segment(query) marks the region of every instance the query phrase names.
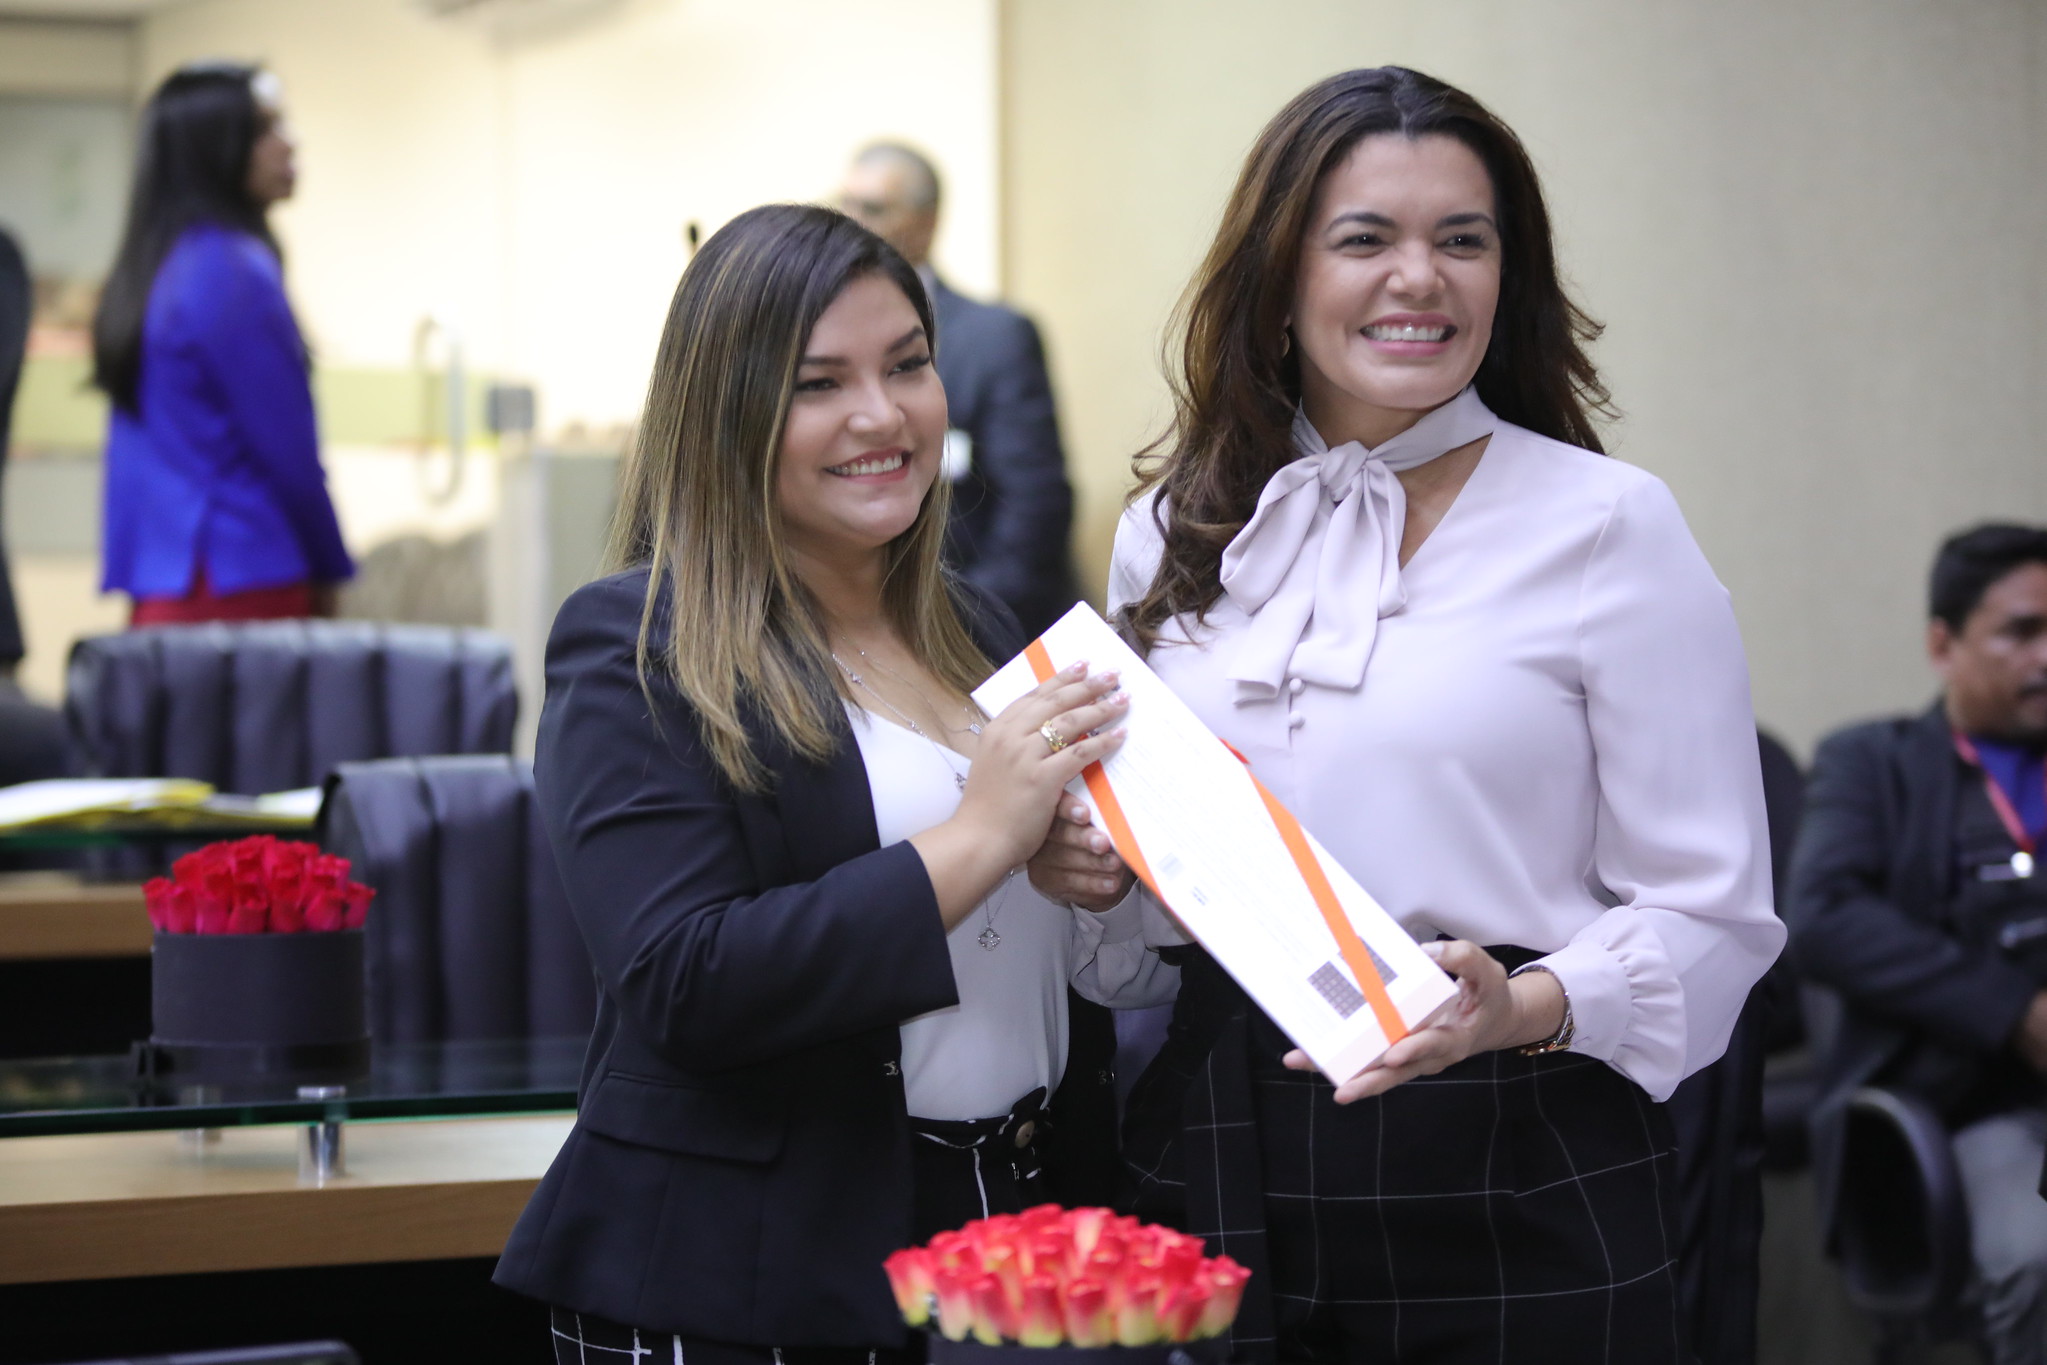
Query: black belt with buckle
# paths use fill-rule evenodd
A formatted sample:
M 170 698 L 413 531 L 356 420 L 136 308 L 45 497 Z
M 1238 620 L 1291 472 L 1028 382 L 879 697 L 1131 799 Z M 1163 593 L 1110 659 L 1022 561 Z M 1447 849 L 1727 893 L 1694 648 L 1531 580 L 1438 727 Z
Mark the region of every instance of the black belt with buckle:
M 1052 1130 L 1044 1109 L 1047 1091 L 1040 1086 L 1018 1100 L 1007 1115 L 973 1120 L 938 1120 L 911 1116 L 911 1130 L 921 1139 L 962 1151 L 979 1150 L 984 1161 L 1009 1163 L 1019 1179 L 1034 1178 L 1039 1172 L 1039 1157 Z

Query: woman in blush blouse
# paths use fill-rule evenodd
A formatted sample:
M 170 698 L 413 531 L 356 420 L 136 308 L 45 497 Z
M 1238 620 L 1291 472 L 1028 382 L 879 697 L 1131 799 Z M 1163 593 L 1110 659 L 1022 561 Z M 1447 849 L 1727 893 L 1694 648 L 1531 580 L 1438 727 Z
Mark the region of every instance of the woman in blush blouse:
M 134 186 L 124 236 L 94 322 L 94 381 L 111 399 L 104 500 L 102 590 L 130 594 L 133 625 L 332 614 L 335 588 L 355 572 L 329 498 L 319 452 L 306 350 L 284 292 L 279 258 L 266 213 L 295 186 L 294 147 L 272 75 L 245 65 L 207 64 L 183 68 L 166 79 L 145 107 Z
M 1068 983 L 1105 1004 L 1170 999 L 1174 970 L 1114 944 L 1139 942 L 1139 908 L 1098 916 L 1046 901 L 1016 872 L 1043 841 L 1064 784 L 1120 742 L 1116 731 L 1088 737 L 1123 710 L 1113 677 L 1071 668 L 988 720 L 967 693 L 1024 642 L 1005 606 L 944 572 L 946 397 L 932 364 L 933 312 L 917 273 L 884 241 L 833 210 L 781 204 L 746 212 L 711 236 L 686 270 L 672 302 L 615 526 L 616 574 L 583 587 L 561 607 L 547 651 L 547 686 L 535 761 L 539 801 L 601 992 L 574 1128 L 509 1240 L 497 1281 L 553 1305 L 555 1357 L 812 1364 L 912 1358 L 882 1267 L 886 1255 L 989 1212 L 1014 1212 L 1062 1192 L 1041 1175 L 1042 1103 L 1068 1069 Z
M 1671 1128 L 1657 1101 L 1722 1050 L 1740 1005 L 1779 949 L 1746 668 L 1729 602 L 1660 480 L 1602 454 L 1590 416 L 1606 398 L 1581 344 L 1597 331 L 1561 290 L 1537 176 L 1514 134 L 1469 96 L 1417 72 L 1394 67 L 1348 72 L 1308 89 L 1272 120 L 1251 151 L 1185 305 L 1177 416 L 1118 531 L 1108 598 L 1157 671 L 1460 984 L 1458 998 L 1364 1072 L 1332 1086 L 1198 948 L 1162 948 L 1185 965 L 1170 1039 L 1133 1096 L 1126 1152 L 1145 1207 L 1172 1212 L 1255 1271 L 1235 1342 L 1245 1360 L 1664 1362 L 1680 1360 L 1673 1269 L 1677 1213 Z M 1130 886 L 1104 841 L 1063 814 L 1032 875 L 1049 894 L 1106 908 Z M 1155 915 L 1154 945 L 1184 941 Z

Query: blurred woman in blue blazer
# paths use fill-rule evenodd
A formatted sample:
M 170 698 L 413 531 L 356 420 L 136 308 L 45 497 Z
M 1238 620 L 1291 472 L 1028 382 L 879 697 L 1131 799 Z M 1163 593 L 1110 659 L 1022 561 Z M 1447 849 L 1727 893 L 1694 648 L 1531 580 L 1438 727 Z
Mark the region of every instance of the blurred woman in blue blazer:
M 183 67 L 165 80 L 145 108 L 133 192 L 123 240 L 94 321 L 94 381 L 113 403 L 106 455 L 102 589 L 131 595 L 133 624 L 331 614 L 335 585 L 353 575 L 319 457 L 307 352 L 285 295 L 277 245 L 266 220 L 269 206 L 290 196 L 295 182 L 294 148 L 272 75 L 253 67 L 217 63 Z

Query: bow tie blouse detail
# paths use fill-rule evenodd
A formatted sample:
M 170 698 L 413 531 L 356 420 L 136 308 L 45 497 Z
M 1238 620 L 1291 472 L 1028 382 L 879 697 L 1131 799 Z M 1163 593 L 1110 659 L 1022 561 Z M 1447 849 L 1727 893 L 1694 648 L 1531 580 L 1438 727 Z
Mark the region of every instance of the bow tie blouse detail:
M 1469 386 L 1454 399 L 1427 414 L 1413 426 L 1373 449 L 1353 440 L 1331 450 L 1304 414 L 1297 412 L 1291 434 L 1301 457 L 1278 470 L 1264 487 L 1253 515 L 1223 552 L 1220 579 L 1225 595 L 1249 618 L 1226 665 L 1239 704 L 1275 698 L 1289 676 L 1329 688 L 1354 689 L 1361 685 L 1376 637 L 1378 619 L 1398 612 L 1406 604 L 1399 559 L 1406 514 L 1406 495 L 1397 475 L 1493 433 L 1499 421 Z

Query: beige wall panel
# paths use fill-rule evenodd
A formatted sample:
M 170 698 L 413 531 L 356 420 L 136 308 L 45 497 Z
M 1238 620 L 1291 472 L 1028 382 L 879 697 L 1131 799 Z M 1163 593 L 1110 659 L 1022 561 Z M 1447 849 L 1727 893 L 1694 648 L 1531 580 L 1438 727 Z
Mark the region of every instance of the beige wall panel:
M 493 364 L 502 355 L 501 234 L 491 221 L 504 171 L 499 124 L 500 83 L 489 45 L 465 29 L 432 21 L 399 0 L 198 0 L 149 17 L 142 24 L 141 96 L 178 64 L 212 57 L 261 62 L 278 73 L 299 151 L 298 192 L 272 218 L 286 249 L 287 283 L 319 360 L 328 365 L 395 365 L 409 362 L 418 321 L 430 312 L 462 320 L 475 358 Z
M 992 0 L 862 0 L 693 0 L 644 6 L 641 16 L 577 40 L 517 49 L 512 58 L 509 142 L 518 149 L 504 216 L 512 225 L 522 364 L 547 378 L 551 398 L 572 410 L 631 415 L 642 399 L 653 348 L 685 255 L 682 226 L 695 219 L 707 234 L 737 213 L 763 202 L 830 197 L 854 149 L 877 136 L 903 137 L 928 149 L 947 176 L 947 213 L 935 256 L 965 290 L 990 292 L 996 283 L 995 18 Z M 631 338 L 630 364 L 619 342 Z
M 1045 324 L 1082 500 L 1079 543 L 1091 586 L 1099 586 L 1133 451 L 1166 414 L 1155 361 L 1160 325 L 1203 248 L 1245 147 L 1283 101 L 1309 82 L 1341 68 L 1400 61 L 1466 86 L 1520 130 L 1546 177 L 1566 268 L 1583 302 L 1610 327 L 1595 352 L 1624 414 L 1608 444 L 1669 481 L 1737 606 L 1750 651 L 1759 715 L 1803 751 L 1823 730 L 1857 715 L 1918 705 L 1931 693 L 1918 648 L 1925 564 L 1945 531 L 1988 516 L 2047 521 L 2042 362 L 2047 359 L 2047 10 L 2028 0 L 1680 4 L 1614 0 L 1298 0 L 1255 6 L 1212 0 L 1011 0 L 1004 8 L 1006 262 L 1012 297 Z
M 855 6 L 810 0 L 617 0 L 509 34 L 473 21 L 432 19 L 403 0 L 193 0 L 143 22 L 143 81 L 151 84 L 178 61 L 221 55 L 264 60 L 280 74 L 302 146 L 300 195 L 277 215 L 292 289 L 323 362 L 351 365 L 407 365 L 418 320 L 430 312 L 460 326 L 473 365 L 538 381 L 545 425 L 620 423 L 636 416 L 666 305 L 685 261 L 684 224 L 696 220 L 706 233 L 759 202 L 826 197 L 858 144 L 888 134 L 927 146 L 948 174 L 948 217 L 937 255 L 965 289 L 991 292 L 996 276 L 995 0 L 875 0 Z
M 134 37 L 127 25 L 104 23 L 39 22 L 34 20 L 0 19 L 0 96 L 45 95 L 68 96 L 128 96 L 134 77 Z

